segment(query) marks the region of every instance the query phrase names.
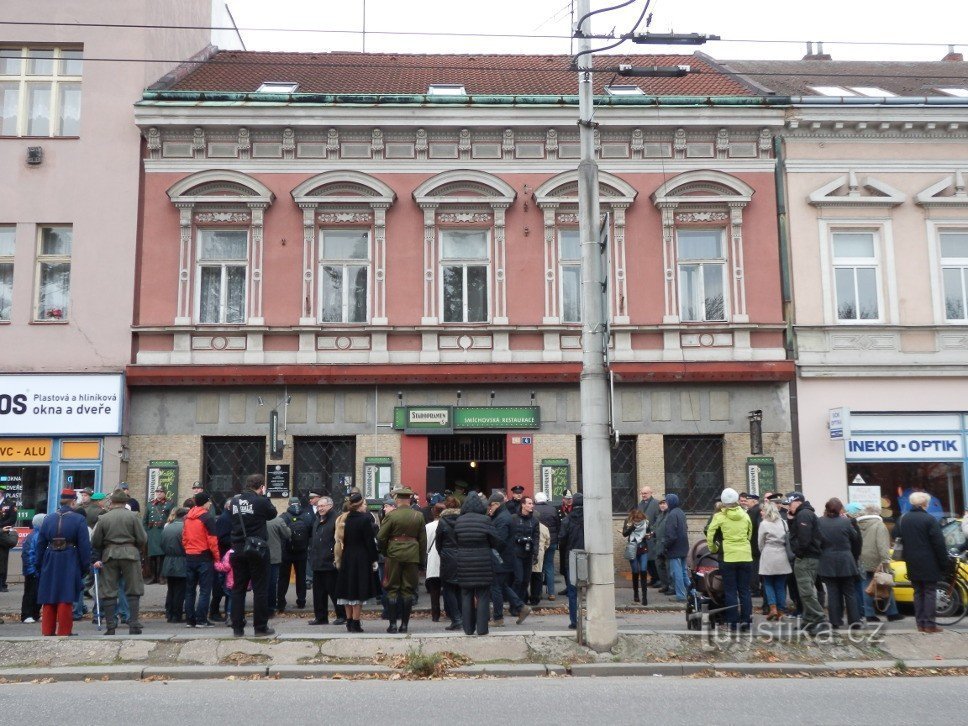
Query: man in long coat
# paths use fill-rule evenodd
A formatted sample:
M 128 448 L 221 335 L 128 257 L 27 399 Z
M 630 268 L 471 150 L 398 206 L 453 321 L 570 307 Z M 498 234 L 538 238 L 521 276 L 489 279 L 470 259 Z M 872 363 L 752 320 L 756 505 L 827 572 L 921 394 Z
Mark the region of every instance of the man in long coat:
M 155 491 L 153 500 L 145 507 L 144 520 L 144 528 L 147 532 L 147 555 L 149 559 L 151 575 L 151 583 L 157 583 L 161 581 L 161 568 L 163 564 L 164 554 L 162 543 L 162 531 L 174 506 L 173 502 L 168 502 L 166 491 L 160 485 Z
M 419 570 L 425 567 L 427 549 L 425 523 L 421 513 L 408 507 L 413 493 L 409 488 L 399 488 L 392 493 L 397 507 L 386 515 L 380 527 L 378 538 L 380 551 L 385 555 L 385 588 L 387 592 L 388 612 L 390 624 L 386 632 L 398 632 L 397 622 L 398 614 L 401 620 L 399 631 L 407 633 L 413 598 L 416 593 L 419 577 Z
M 60 505 L 57 510 L 46 517 L 40 529 L 37 542 L 37 561 L 39 568 L 39 579 L 37 601 L 41 606 L 41 629 L 44 636 L 73 636 L 73 603 L 83 588 L 83 578 L 90 568 L 91 556 L 90 540 L 85 517 L 71 508 L 76 496 L 74 489 L 63 489 L 60 494 Z
M 140 553 L 147 540 L 146 532 L 138 515 L 126 508 L 128 497 L 123 490 L 118 489 L 111 494 L 109 510 L 100 517 L 94 531 L 92 542 L 95 558 L 94 567 L 101 572 L 100 594 L 106 622 L 105 635 L 114 635 L 117 623 L 117 607 L 119 583 L 123 577 L 130 612 L 128 622 L 129 634 L 141 634 L 142 626 L 139 618 L 141 597 L 144 593 L 144 584 L 140 563 Z

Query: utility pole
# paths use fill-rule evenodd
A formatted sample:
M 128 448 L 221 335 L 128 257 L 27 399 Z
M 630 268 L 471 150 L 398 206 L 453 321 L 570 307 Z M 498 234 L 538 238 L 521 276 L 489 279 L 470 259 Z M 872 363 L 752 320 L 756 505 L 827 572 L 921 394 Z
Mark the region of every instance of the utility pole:
M 609 391 L 605 356 L 607 348 L 603 256 L 599 240 L 599 221 L 600 215 L 598 169 L 594 154 L 593 61 L 590 36 L 590 0 L 577 0 L 577 13 L 581 23 L 577 29 L 579 58 L 579 123 L 581 158 L 578 169 L 579 197 L 579 226 L 581 247 L 582 353 L 582 370 L 580 380 L 581 421 L 585 548 L 588 553 L 589 585 L 587 592 L 588 623 L 585 632 L 587 645 L 598 651 L 609 651 L 617 641 L 611 501 L 611 467 L 608 405 Z

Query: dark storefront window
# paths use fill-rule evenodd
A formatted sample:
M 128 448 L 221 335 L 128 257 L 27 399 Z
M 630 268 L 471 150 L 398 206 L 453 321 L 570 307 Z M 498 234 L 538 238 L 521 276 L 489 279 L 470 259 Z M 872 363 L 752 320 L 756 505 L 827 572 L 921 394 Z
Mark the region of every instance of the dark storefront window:
M 685 512 L 711 512 L 725 485 L 723 463 L 723 436 L 664 436 L 665 483 L 666 494 L 674 493 L 679 496 L 681 506 Z
M 901 504 L 913 491 L 922 490 L 930 494 L 932 498 L 928 509 L 933 513 L 942 512 L 959 518 L 965 510 L 963 471 L 961 462 L 885 462 L 881 463 L 847 463 L 847 480 L 850 485 L 863 485 L 880 487 L 882 516 L 895 519 L 909 507 L 906 502 L 902 510 Z M 815 507 L 820 508 L 823 502 L 814 502 Z
M 347 485 L 351 482 L 353 486 L 361 483 L 355 481 L 355 463 L 356 457 L 354 437 L 329 437 L 325 438 L 296 438 L 294 442 L 294 496 L 298 496 L 305 502 L 310 491 L 331 496 L 337 508 L 341 507 Z
M 611 447 L 611 474 L 612 508 L 613 514 L 625 514 L 636 505 L 637 497 L 636 437 L 620 437 L 618 446 Z M 581 437 L 577 437 L 577 470 L 578 488 L 582 489 L 582 470 Z
M 206 437 L 203 441 L 203 484 L 211 494 L 216 504 L 221 507 L 225 500 L 241 492 L 247 476 L 254 473 L 265 474 L 265 460 L 266 440 L 261 437 L 229 438 Z
M 25 527 L 24 521 L 37 513 L 47 513 L 48 507 L 48 496 L 49 466 L 5 466 L 0 468 L 0 485 L 6 486 L 6 493 L 9 498 L 17 501 L 21 522 Z

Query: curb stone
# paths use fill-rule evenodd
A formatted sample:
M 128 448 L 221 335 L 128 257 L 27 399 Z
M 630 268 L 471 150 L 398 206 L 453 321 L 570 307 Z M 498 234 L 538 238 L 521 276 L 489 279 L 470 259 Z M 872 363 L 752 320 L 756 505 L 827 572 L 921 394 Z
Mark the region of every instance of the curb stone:
M 290 665 L 268 666 L 268 677 L 291 678 L 331 678 L 335 676 L 355 676 L 363 674 L 369 674 L 390 675 L 396 673 L 403 673 L 400 670 L 381 665 L 340 665 L 321 664 L 317 665 Z
M 449 671 L 456 674 L 475 675 L 485 675 L 497 677 L 533 677 L 544 676 L 548 674 L 548 667 L 543 664 L 485 664 L 464 666 Z
M 267 676 L 269 667 L 264 665 L 258 666 L 145 666 L 141 678 L 158 677 L 165 679 L 221 679 L 233 676 Z
M 127 680 L 141 680 L 145 666 L 139 665 L 128 666 L 120 665 L 116 666 L 53 667 L 47 668 L 13 668 L 0 670 L 0 679 L 19 682 L 46 679 L 51 679 L 58 682 L 93 680 L 101 680 L 105 678 L 112 681 Z

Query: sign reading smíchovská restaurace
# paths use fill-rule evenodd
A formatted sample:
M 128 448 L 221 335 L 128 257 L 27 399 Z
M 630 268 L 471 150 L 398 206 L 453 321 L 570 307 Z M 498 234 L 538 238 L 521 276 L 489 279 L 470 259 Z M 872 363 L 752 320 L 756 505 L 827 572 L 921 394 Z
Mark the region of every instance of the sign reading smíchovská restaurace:
M 409 433 L 422 434 L 448 434 L 456 430 L 535 430 L 540 428 L 540 408 L 529 406 L 514 407 L 502 406 L 464 407 L 441 406 L 414 406 L 410 407 L 395 407 L 393 428 Z
M 115 435 L 121 432 L 124 380 L 122 375 L 109 374 L 73 375 L 0 375 L 0 431 L 8 435 Z

